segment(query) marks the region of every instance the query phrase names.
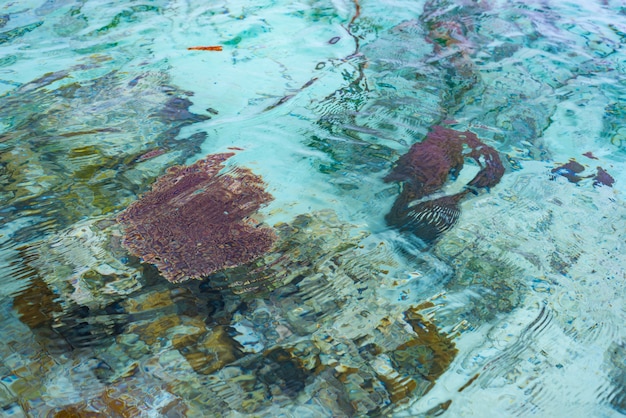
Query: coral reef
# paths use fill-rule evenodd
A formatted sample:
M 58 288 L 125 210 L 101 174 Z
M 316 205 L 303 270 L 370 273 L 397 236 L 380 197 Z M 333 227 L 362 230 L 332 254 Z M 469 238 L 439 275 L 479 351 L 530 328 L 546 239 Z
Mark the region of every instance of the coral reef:
M 422 142 L 414 144 L 407 153 L 401 156 L 392 171 L 383 179 L 387 182 L 403 182 L 403 194 L 412 199 L 419 199 L 438 191 L 445 183 L 449 175 L 456 176 L 462 168 L 464 163 L 463 148 L 464 142 L 461 133 L 439 126 L 435 126 Z
M 120 233 L 115 222 L 107 216 L 80 222 L 48 239 L 19 247 L 19 263 L 15 261 L 21 280 L 29 284 L 14 295 L 13 306 L 20 320 L 46 341 L 49 348 L 57 351 L 72 347 L 96 346 L 110 342 L 109 337 L 120 334 L 128 318 L 112 314 L 117 312 L 116 303 L 143 288 L 145 281 L 140 263 L 129 261 L 127 252 L 120 246 Z
M 573 159 L 570 159 L 570 161 L 564 164 L 552 169 L 551 172 L 554 175 L 550 178 L 554 179 L 558 175 L 565 177 L 569 182 L 576 183 L 582 180 L 584 177 L 578 175 L 585 170 L 584 166 Z
M 593 185 L 596 186 L 603 186 L 601 185 L 612 187 L 615 181 L 613 177 L 606 172 L 602 167 L 597 167 L 597 173 L 595 177 L 594 175 L 593 181 Z
M 118 398 L 117 388 L 129 385 L 148 405 L 155 399 L 141 394 L 141 387 L 154 387 L 160 400 L 154 407 L 162 412 L 171 408 L 194 415 L 222 416 L 224 410 L 272 416 L 287 403 L 293 414 L 308 407 L 313 417 L 331 409 L 336 416 L 385 414 L 397 406 L 426 393 L 457 353 L 451 338 L 435 325 L 432 313 L 424 310 L 434 304 L 400 305 L 374 304 L 382 291 L 395 291 L 398 279 L 391 271 L 398 267 L 392 248 L 367 235 L 362 227 L 343 223 L 332 210 L 299 215 L 291 222 L 276 225 L 277 239 L 272 250 L 254 261 L 213 274 L 205 280 L 174 283 L 159 279 L 156 268 L 129 257 L 121 243 L 120 225 L 110 217 L 82 223 L 23 250 L 24 272 L 30 279 L 30 285 L 14 297 L 15 316 L 30 327 L 41 344 L 49 350 L 49 376 L 62 376 L 57 372 L 69 366 L 68 350 L 79 349 L 92 356 L 79 382 L 90 387 L 82 399 L 57 396 L 55 404 L 45 405 L 51 414 L 79 414 L 97 404 L 107 413 L 117 407 L 146 409 L 144 401 Z M 41 382 L 20 370 L 22 377 L 11 388 L 34 387 L 22 397 L 35 400 L 40 386 L 62 384 L 62 379 Z M 203 175 L 217 174 L 226 155 L 220 155 L 200 169 L 197 180 L 206 186 Z M 178 177 L 174 173 L 193 171 L 190 167 L 177 167 L 168 173 L 168 185 Z M 174 200 L 180 204 L 201 193 L 180 193 Z M 101 266 L 92 271 L 83 264 Z
M 505 171 L 498 153 L 492 148 L 482 143 L 475 134 L 469 131 L 461 132 L 435 125 L 422 142 L 414 144 L 407 153 L 401 156 L 392 171 L 383 179 L 387 182 L 402 182 L 402 191 L 386 217 L 387 222 L 403 231 L 409 231 L 428 244 L 435 241 L 455 224 L 460 214 L 458 203 L 471 191 L 476 193 L 478 189 L 488 189 L 498 184 Z M 463 167 L 466 157 L 473 159 L 480 169 L 473 179 L 466 185 L 464 190 L 454 195 L 440 197 L 428 200 L 428 197 L 442 188 L 450 176 L 456 178 Z M 465 154 L 465 148 L 471 150 Z
M 211 155 L 189 166 L 172 167 L 154 183 L 150 191 L 119 214 L 118 219 L 125 229 L 123 244 L 134 254 L 142 258 L 144 262 L 154 264 L 165 278 L 172 282 L 179 282 L 192 278 L 201 278 L 222 269 L 243 264 L 253 260 L 269 250 L 276 239 L 274 232 L 269 227 L 258 227 L 250 217 L 263 205 L 273 199 L 264 189 L 264 182 L 248 169 L 240 168 L 221 174 L 222 164 L 232 153 Z
M 112 71 L 94 78 L 93 73 L 102 73 L 102 64 L 94 57 L 85 63 L 39 77 L 2 96 L 3 105 L 0 109 L 0 117 L 4 122 L 0 135 L 0 180 L 3 185 L 0 191 L 0 197 L 7 206 L 16 208 L 4 217 L 3 222 L 8 223 L 29 217 L 34 224 L 20 232 L 22 242 L 40 238 L 40 232 L 61 230 L 86 217 L 104 215 L 123 209 L 132 201 L 133 196 L 169 166 L 180 164 L 196 151 L 205 137 L 204 133 L 193 134 L 184 140 L 178 136 L 181 128 L 209 118 L 189 111 L 189 93 L 167 85 L 170 81 L 165 73 L 148 71 L 131 74 Z M 155 149 L 169 150 L 145 163 L 139 157 Z
M 615 180 L 606 170 L 599 166 L 597 167 L 595 175 L 587 174 L 589 175 L 580 175 L 585 171 L 585 167 L 574 159 L 572 158 L 567 163 L 557 166 L 551 170 L 551 180 L 555 180 L 557 176 L 565 177 L 570 183 L 578 183 L 585 179 L 591 178 L 593 182 L 592 183 L 594 187 L 603 186 L 613 187 Z M 589 153 L 584 153 L 585 156 L 591 159 L 598 159 Z
M 467 186 L 475 189 L 480 188 L 488 189 L 498 184 L 504 174 L 505 170 L 500 158 L 496 150 L 481 143 L 475 135 L 470 132 L 466 132 L 468 141 L 467 143 L 473 148 L 469 156 L 482 168 L 470 182 Z M 473 138 L 471 142 L 468 139 Z

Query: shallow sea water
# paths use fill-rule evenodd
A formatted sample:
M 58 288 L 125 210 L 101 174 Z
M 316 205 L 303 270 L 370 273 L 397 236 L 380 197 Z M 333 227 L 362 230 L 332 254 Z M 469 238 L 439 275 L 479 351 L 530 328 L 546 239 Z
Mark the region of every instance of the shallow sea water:
M 626 230 L 626 124 L 626 8 L 620 1 L 269 1 L 265 2 L 25 0 L 0 4 L 0 415 L 11 417 L 205 417 L 335 417 L 368 416 L 425 417 L 614 417 L 626 415 Z M 471 159 L 466 145 L 463 169 L 425 198 L 462 195 L 458 220 L 435 239 L 424 243 L 408 228 L 387 226 L 385 216 L 409 184 L 384 181 L 401 156 L 439 127 L 478 135 L 481 158 Z M 185 247 L 188 237 L 223 233 L 221 224 L 205 225 L 206 211 L 198 212 L 201 222 L 175 225 L 183 235 L 170 235 L 169 213 L 187 207 L 180 197 L 154 199 L 150 209 L 157 220 L 131 214 L 172 166 L 194 167 L 209 155 L 234 152 L 219 176 L 186 196 L 231 196 L 246 217 L 224 228 L 240 228 L 236 239 L 207 250 Z M 467 188 L 484 167 L 489 149 L 497 151 L 505 173 L 492 187 Z M 216 264 L 202 277 L 171 283 L 167 278 L 185 277 L 200 253 Z M 261 178 L 272 199 L 256 210 L 254 183 Z M 255 240 L 254 231 L 271 231 L 276 236 L 269 250 Z M 127 235 L 130 225 L 143 233 L 142 239 Z M 209 197 L 206 212 L 222 207 Z M 220 181 L 233 180 L 227 192 Z M 224 246 L 234 250 L 219 258 Z

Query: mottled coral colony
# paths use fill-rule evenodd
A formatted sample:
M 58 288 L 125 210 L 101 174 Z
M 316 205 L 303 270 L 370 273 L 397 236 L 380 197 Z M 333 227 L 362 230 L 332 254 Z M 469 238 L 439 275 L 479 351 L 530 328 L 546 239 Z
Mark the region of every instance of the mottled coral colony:
M 439 329 L 426 312 L 434 305 L 429 301 L 410 306 L 398 306 L 395 312 L 363 302 L 375 298 L 387 275 L 391 260 L 385 246 L 363 247 L 366 231 L 355 232 L 354 226 L 342 222 L 332 210 L 301 214 L 288 223 L 270 228 L 253 219 L 259 209 L 272 200 L 261 178 L 245 168 L 225 166 L 232 153 L 213 154 L 188 166 L 174 166 L 154 182 L 150 190 L 117 215 L 117 223 L 108 218 L 82 223 L 51 241 L 24 250 L 28 272 L 38 279 L 14 300 L 23 322 L 38 330 L 54 326 L 55 333 L 73 347 L 108 346 L 134 353 L 130 357 L 110 358 L 111 370 L 100 377 L 110 386 L 101 398 L 112 405 L 116 398 L 112 388 L 127 387 L 124 379 L 139 370 L 134 359 L 156 363 L 163 354 L 163 344 L 170 344 L 180 362 L 187 362 L 197 381 L 174 381 L 168 389 L 179 399 L 200 399 L 203 412 L 217 416 L 224 407 L 247 413 L 269 408 L 277 397 L 295 398 L 305 392 L 324 400 L 328 391 L 331 406 L 351 416 L 377 415 L 431 389 L 457 355 L 453 337 Z M 403 183 L 402 191 L 387 218 L 391 225 L 429 242 L 453 225 L 458 214 L 457 203 L 472 190 L 496 185 L 504 171 L 497 154 L 473 134 L 435 126 L 428 136 L 402 156 L 385 180 Z M 464 191 L 449 196 L 437 197 L 449 177 L 457 177 L 466 158 L 473 159 L 481 169 Z M 146 264 L 153 264 L 164 279 L 154 285 L 155 270 L 134 260 L 127 263 L 117 260 L 127 252 L 118 246 L 119 226 L 123 228 L 122 245 Z M 45 280 L 72 263 L 77 264 L 66 281 L 49 282 Z M 241 343 L 244 329 L 234 329 L 244 323 L 259 341 L 249 346 Z M 87 408 L 90 402 L 100 402 L 97 393 L 94 399 L 63 407 L 64 412 Z M 125 346 L 125 341 L 141 341 L 141 356 Z M 186 365 L 176 362 L 162 365 L 171 372 Z M 84 270 L 85 260 L 98 267 Z M 189 407 L 181 401 L 181 412 Z
M 456 223 L 460 214 L 457 203 L 470 192 L 493 187 L 499 182 L 504 173 L 504 168 L 497 152 L 493 148 L 482 143 L 476 135 L 469 131 L 461 132 L 435 125 L 423 141 L 413 145 L 407 153 L 399 158 L 396 166 L 384 179 L 388 182 L 395 181 L 403 183 L 402 191 L 386 218 L 389 224 L 405 231 L 411 232 L 427 243 L 431 243 Z M 450 176 L 456 177 L 463 167 L 466 156 L 474 160 L 481 169 L 461 192 L 453 195 L 429 199 L 428 197 L 442 188 Z
M 246 168 L 238 168 L 225 173 L 219 173 L 224 167 L 222 163 L 234 154 L 223 153 L 211 155 L 189 166 L 177 166 L 171 168 L 155 182 L 150 191 L 120 214 L 117 219 L 125 226 L 124 245 L 134 254 L 142 258 L 145 262 L 154 264 L 165 278 L 172 282 L 178 282 L 193 278 L 200 278 L 227 267 L 232 267 L 251 261 L 269 250 L 274 242 L 275 235 L 271 228 L 257 226 L 250 217 L 263 205 L 272 200 L 272 196 L 264 190 L 264 182 Z
M 212 154 L 189 166 L 174 166 L 155 182 L 150 191 L 120 214 L 117 219 L 125 228 L 124 245 L 135 255 L 156 266 L 164 277 L 172 282 L 180 282 L 192 278 L 202 278 L 225 268 L 238 266 L 254 260 L 271 249 L 276 237 L 271 228 L 256 225 L 250 218 L 260 207 L 272 200 L 272 196 L 265 191 L 262 179 L 245 168 L 237 168 L 224 173 L 220 173 L 231 153 Z M 403 183 L 402 191 L 386 218 L 389 224 L 414 234 L 428 244 L 454 225 L 459 215 L 458 202 L 471 191 L 496 186 L 505 171 L 496 150 L 482 143 L 472 131 L 460 132 L 436 125 L 423 141 L 415 144 L 406 154 L 400 157 L 394 169 L 385 178 L 385 182 L 396 181 Z M 456 177 L 463 167 L 465 157 L 472 158 L 481 169 L 462 192 L 429 200 L 429 196 L 441 189 L 450 176 Z

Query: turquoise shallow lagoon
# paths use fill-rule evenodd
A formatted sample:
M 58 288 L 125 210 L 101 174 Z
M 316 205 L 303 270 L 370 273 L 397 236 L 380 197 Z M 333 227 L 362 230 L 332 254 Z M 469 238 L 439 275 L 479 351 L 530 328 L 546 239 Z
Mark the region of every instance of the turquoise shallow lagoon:
M 376 1 L 358 0 L 257 2 L 182 0 L 19 0 L 0 3 L 0 416 L 12 417 L 617 417 L 626 415 L 626 169 L 626 8 L 621 1 Z

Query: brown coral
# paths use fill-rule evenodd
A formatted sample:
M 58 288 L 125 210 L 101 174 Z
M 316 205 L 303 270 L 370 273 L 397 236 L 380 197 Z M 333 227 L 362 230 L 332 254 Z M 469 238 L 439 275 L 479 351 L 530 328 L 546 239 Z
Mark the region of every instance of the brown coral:
M 458 219 L 460 212 L 457 205 L 469 191 L 481 188 L 488 189 L 496 185 L 504 174 L 504 168 L 496 150 L 482 143 L 476 135 L 469 131 L 461 132 L 435 125 L 422 142 L 414 144 L 407 153 L 400 157 L 394 169 L 383 179 L 388 182 L 393 181 L 403 182 L 403 189 L 386 218 L 388 223 L 404 231 L 409 230 L 425 242 L 432 243 L 443 233 L 452 227 Z M 451 196 L 445 196 L 435 199 L 425 200 L 428 196 L 441 189 L 450 175 L 456 177 L 463 167 L 465 157 L 471 158 L 482 168 L 466 186 L 466 190 Z M 470 150 L 464 155 L 464 149 Z
M 498 184 L 504 174 L 505 170 L 498 153 L 491 147 L 482 144 L 471 150 L 473 151 L 469 154 L 481 168 L 481 169 L 476 175 L 468 184 L 469 187 L 478 188 L 484 188 L 488 189 Z M 475 135 L 473 136 L 478 140 Z
M 177 166 L 171 168 L 155 182 L 150 191 L 120 214 L 117 219 L 125 226 L 124 245 L 134 254 L 142 258 L 145 262 L 154 264 L 165 278 L 172 282 L 179 282 L 192 278 L 201 278 L 224 268 L 237 266 L 253 260 L 268 251 L 275 241 L 275 234 L 270 228 L 257 226 L 249 217 L 263 205 L 272 200 L 272 196 L 265 191 L 262 179 L 247 169 L 239 168 L 220 174 L 224 161 L 233 155 L 232 153 L 213 154 L 189 166 Z
M 384 178 L 386 182 L 396 181 L 405 182 L 404 192 L 409 195 L 411 199 L 418 199 L 428 195 L 440 189 L 446 181 L 449 174 L 456 175 L 462 169 L 464 160 L 463 155 L 463 140 L 459 132 L 436 125 L 422 142 L 414 144 L 407 153 L 400 157 L 394 169 Z

